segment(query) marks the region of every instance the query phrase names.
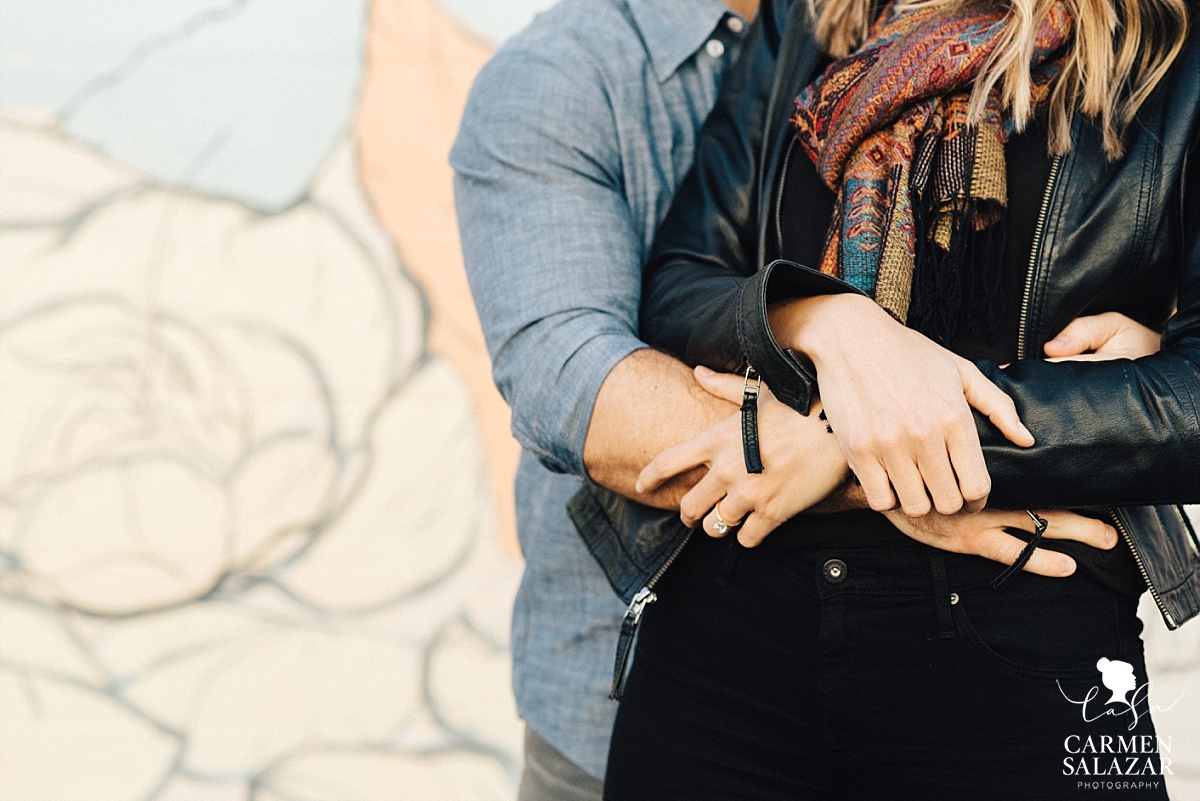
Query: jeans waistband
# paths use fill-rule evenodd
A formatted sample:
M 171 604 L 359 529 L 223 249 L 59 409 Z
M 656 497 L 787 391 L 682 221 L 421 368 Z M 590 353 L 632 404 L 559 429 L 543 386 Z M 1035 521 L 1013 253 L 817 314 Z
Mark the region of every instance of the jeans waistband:
M 844 594 L 888 594 L 923 595 L 944 589 L 961 591 L 991 584 L 1005 569 L 1005 565 L 981 557 L 942 551 L 917 543 L 895 547 L 852 549 L 831 548 L 798 553 L 796 568 L 813 572 L 821 598 Z

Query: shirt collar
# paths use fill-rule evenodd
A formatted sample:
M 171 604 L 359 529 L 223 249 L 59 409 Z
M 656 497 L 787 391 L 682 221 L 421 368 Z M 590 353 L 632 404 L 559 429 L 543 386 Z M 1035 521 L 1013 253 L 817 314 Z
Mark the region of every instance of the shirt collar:
M 646 46 L 659 81 L 664 82 L 678 69 L 680 65 L 704 44 L 724 16 L 733 12 L 722 0 L 626 0 Z

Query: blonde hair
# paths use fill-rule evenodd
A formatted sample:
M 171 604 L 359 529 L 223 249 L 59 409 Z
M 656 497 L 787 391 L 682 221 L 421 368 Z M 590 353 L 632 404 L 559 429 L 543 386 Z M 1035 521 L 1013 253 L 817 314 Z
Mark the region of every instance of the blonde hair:
M 973 119 L 980 119 L 989 91 L 998 85 L 1003 106 L 1011 113 L 1020 131 L 1035 113 L 1031 101 L 1031 64 L 1035 35 L 1041 22 L 1055 2 L 1064 2 L 1074 21 L 1074 31 L 1064 54 L 1063 67 L 1048 100 L 1047 116 L 1050 152 L 1058 156 L 1071 150 L 1070 128 L 1076 109 L 1097 121 L 1103 133 L 1103 147 L 1111 160 L 1123 153 L 1122 134 L 1183 47 L 1188 21 L 1185 0 L 1002 0 L 1007 6 L 1003 35 L 973 88 L 970 110 Z M 847 56 L 861 45 L 873 20 L 870 15 L 875 0 L 809 0 L 816 22 L 815 35 L 822 48 L 833 57 Z M 952 13 L 977 4 L 979 0 L 922 0 L 906 4 L 910 7 L 942 6 Z

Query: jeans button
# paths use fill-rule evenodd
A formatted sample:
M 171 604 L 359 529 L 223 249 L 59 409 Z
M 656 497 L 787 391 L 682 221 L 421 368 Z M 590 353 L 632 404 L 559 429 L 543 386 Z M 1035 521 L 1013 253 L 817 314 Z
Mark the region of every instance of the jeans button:
M 832 584 L 836 584 L 845 580 L 847 572 L 847 566 L 841 559 L 830 559 L 823 565 L 822 572 L 825 580 Z

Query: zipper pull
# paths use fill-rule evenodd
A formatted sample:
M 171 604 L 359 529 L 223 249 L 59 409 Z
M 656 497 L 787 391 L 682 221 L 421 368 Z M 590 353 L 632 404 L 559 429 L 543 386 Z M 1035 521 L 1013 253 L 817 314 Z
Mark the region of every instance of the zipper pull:
M 759 447 L 757 413 L 757 402 L 762 381 L 751 365 L 747 365 L 743 389 L 743 400 L 741 408 L 742 433 L 745 467 L 748 474 L 759 474 L 764 471 Z
M 619 702 L 623 694 L 629 657 L 645 607 L 657 600 L 657 595 L 647 587 L 643 587 L 634 596 L 623 619 L 617 649 L 612 683 L 609 698 Z

